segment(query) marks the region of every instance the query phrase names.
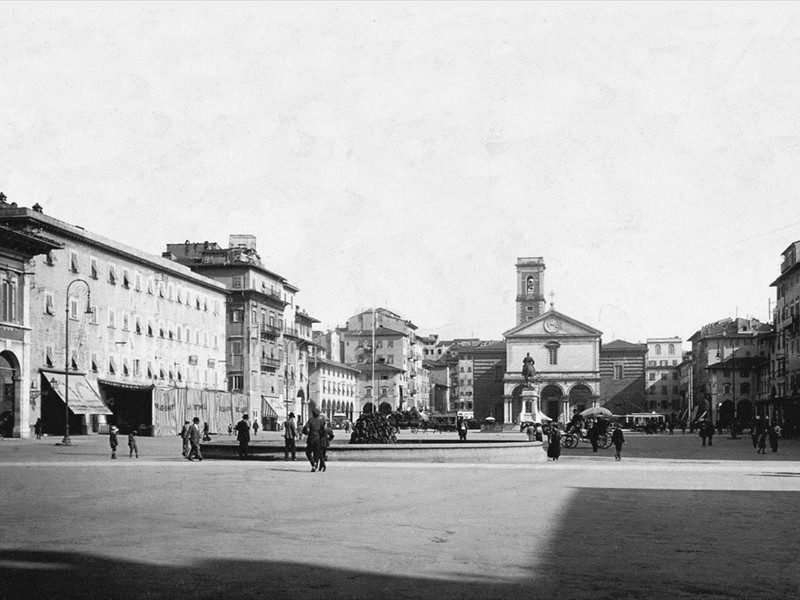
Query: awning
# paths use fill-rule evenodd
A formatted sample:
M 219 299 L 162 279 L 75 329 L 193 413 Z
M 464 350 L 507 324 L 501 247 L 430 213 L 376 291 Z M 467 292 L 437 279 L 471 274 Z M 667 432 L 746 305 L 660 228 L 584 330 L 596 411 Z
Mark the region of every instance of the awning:
M 77 415 L 96 414 L 113 415 L 112 411 L 103 402 L 98 392 L 83 375 L 74 374 L 69 376 L 69 408 L 72 413 Z M 44 373 L 51 387 L 64 402 L 66 385 L 64 373 Z
M 108 386 L 118 387 L 120 388 L 134 390 L 150 391 L 154 389 L 155 386 L 152 384 L 143 384 L 124 382 L 117 382 L 119 381 L 100 379 L 98 378 L 98 383 Z
M 262 416 L 266 418 L 279 418 L 278 414 L 272 406 L 269 401 L 267 397 L 262 395 L 262 406 L 263 404 Z

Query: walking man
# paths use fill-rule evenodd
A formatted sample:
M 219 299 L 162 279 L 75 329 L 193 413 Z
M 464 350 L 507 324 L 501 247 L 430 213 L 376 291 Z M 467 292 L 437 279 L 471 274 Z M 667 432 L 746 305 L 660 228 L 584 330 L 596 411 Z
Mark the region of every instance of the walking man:
M 249 452 L 250 432 L 249 416 L 245 413 L 242 418 L 235 428 L 237 433 L 237 439 L 239 442 L 238 454 L 240 459 L 246 459 Z
M 200 462 L 203 458 L 200 450 L 200 442 L 202 438 L 202 433 L 200 425 L 200 421 L 198 417 L 195 417 L 188 431 L 188 437 L 190 445 L 190 450 L 187 457 L 188 461 L 192 461 L 195 455 Z
M 625 443 L 624 436 L 621 426 L 618 422 L 612 434 L 612 442 L 615 447 L 615 460 L 621 460 L 621 455 L 622 445 Z
M 322 452 L 321 442 L 321 438 L 325 433 L 325 422 L 320 415 L 321 411 L 315 406 L 312 410 L 312 416 L 304 426 L 303 432 L 306 436 L 306 455 L 312 467 L 311 471 L 316 472 L 318 467 L 322 471 L 327 470 Z
M 295 421 L 295 414 L 290 411 L 289 417 L 284 423 L 285 455 L 284 461 L 289 461 L 289 455 L 291 452 L 291 460 L 296 461 L 296 449 L 297 429 Z

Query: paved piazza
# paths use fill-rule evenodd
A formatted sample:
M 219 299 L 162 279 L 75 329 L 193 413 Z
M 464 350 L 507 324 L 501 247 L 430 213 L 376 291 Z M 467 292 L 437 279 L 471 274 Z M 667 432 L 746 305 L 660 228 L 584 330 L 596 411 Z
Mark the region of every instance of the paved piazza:
M 361 463 L 336 461 L 334 448 L 327 473 L 311 473 L 304 461 L 208 461 L 189 463 L 180 458 L 179 439 L 139 439 L 141 459 L 129 459 L 123 439 L 119 460 L 110 461 L 105 438 L 75 438 L 72 448 L 55 448 L 53 440 L 0 440 L 0 598 L 433 598 L 590 598 L 594 600 L 630 598 L 800 598 L 800 444 L 785 441 L 778 455 L 757 456 L 748 439 L 732 440 L 718 435 L 712 448 L 701 448 L 696 435 L 652 436 L 629 434 L 623 462 L 614 462 L 612 451 L 566 450 L 560 461 L 523 465 Z M 475 433 L 471 439 L 483 442 L 490 434 Z

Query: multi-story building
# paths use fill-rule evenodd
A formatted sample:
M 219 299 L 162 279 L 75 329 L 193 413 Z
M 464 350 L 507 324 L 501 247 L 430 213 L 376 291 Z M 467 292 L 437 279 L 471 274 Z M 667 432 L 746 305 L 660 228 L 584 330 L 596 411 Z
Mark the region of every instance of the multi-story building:
M 358 414 L 372 411 L 376 403 L 381 412 L 410 409 L 413 405 L 419 409 L 430 405 L 429 371 L 423 367 L 421 347 L 416 338 L 416 325 L 394 313 L 382 308 L 364 311 L 348 319 L 346 327 L 337 330 L 344 344 L 344 362 L 360 370 L 360 393 L 358 405 Z
M 645 411 L 645 367 L 648 348 L 646 344 L 631 343 L 623 340 L 615 340 L 607 344 L 603 344 L 600 349 L 600 404 L 614 413 L 620 415 Z
M 697 417 L 705 416 L 722 427 L 729 427 L 735 422 L 741 427 L 749 424 L 755 414 L 755 402 L 758 396 L 756 376 L 761 370 L 760 363 L 768 359 L 762 341 L 763 336 L 771 332 L 771 326 L 752 318 L 728 318 L 704 326 L 688 339 L 692 344 L 692 395 Z
M 437 361 L 424 361 L 424 365 L 429 372 L 430 392 L 430 397 L 427 409 L 437 413 L 446 413 L 456 409 L 451 406 L 450 395 L 450 367 L 447 362 L 443 360 Z
M 33 258 L 60 249 L 61 244 L 32 232 L 19 231 L 0 225 L 0 437 L 31 437 L 31 426 L 36 422 L 30 418 L 30 406 L 39 402 L 38 377 L 34 389 L 28 384 L 31 371 L 31 346 L 32 338 L 30 320 L 32 268 L 30 262 Z M 5 204 L 7 198 L 0 192 L 0 204 Z
M 248 397 L 252 419 L 261 421 L 265 429 L 273 429 L 292 412 L 304 419 L 308 390 L 308 350 L 312 342 L 312 324 L 318 321 L 302 311 L 294 302 L 298 289 L 281 276 L 267 269 L 257 253 L 256 237 L 249 235 L 231 235 L 227 249 L 214 242 L 168 244 L 164 256 L 189 268 L 193 271 L 221 284 L 229 291 L 225 339 L 225 354 L 227 363 L 227 386 L 230 391 L 242 393 Z
M 45 433 L 63 433 L 68 416 L 71 433 L 103 432 L 109 419 L 124 429 L 137 428 L 141 433 L 175 434 L 186 417 L 199 416 L 214 431 L 226 426 L 242 406 L 240 397 L 217 394 L 225 389 L 224 343 L 226 291 L 224 286 L 169 260 L 150 255 L 46 215 L 38 204 L 30 209 L 1 204 L 0 225 L 18 231 L 38 231 L 61 246 L 29 264 L 30 335 L 30 367 L 22 383 L 31 389 L 29 411 L 20 411 L 19 431 L 22 435 L 40 417 Z M 68 396 L 69 412 L 63 401 Z
M 647 361 L 645 373 L 645 391 L 646 397 L 644 409 L 649 412 L 658 411 L 668 415 L 679 410 L 682 402 L 680 382 L 680 374 L 678 366 L 682 359 L 682 340 L 678 337 L 647 338 Z
M 327 417 L 331 418 L 337 413 L 344 414 L 351 422 L 356 414 L 356 405 L 359 389 L 358 382 L 361 370 L 339 362 L 314 357 L 310 359 L 309 368 L 309 396 L 320 408 Z
M 771 361 L 772 382 L 770 388 L 771 401 L 769 403 L 769 411 L 775 420 L 784 424 L 784 428 L 789 435 L 800 433 L 800 262 L 797 257 L 800 252 L 800 240 L 789 245 L 782 254 L 781 273 L 770 285 L 776 288 L 777 296 L 773 318 L 775 335 L 773 355 Z

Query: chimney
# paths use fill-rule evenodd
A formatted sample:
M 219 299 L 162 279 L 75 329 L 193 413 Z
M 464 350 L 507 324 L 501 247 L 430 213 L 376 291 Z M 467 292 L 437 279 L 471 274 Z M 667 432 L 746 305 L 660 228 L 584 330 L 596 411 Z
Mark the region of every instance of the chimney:
M 32 210 L 39 213 L 43 213 L 43 209 L 41 205 L 37 203 L 33 205 Z

